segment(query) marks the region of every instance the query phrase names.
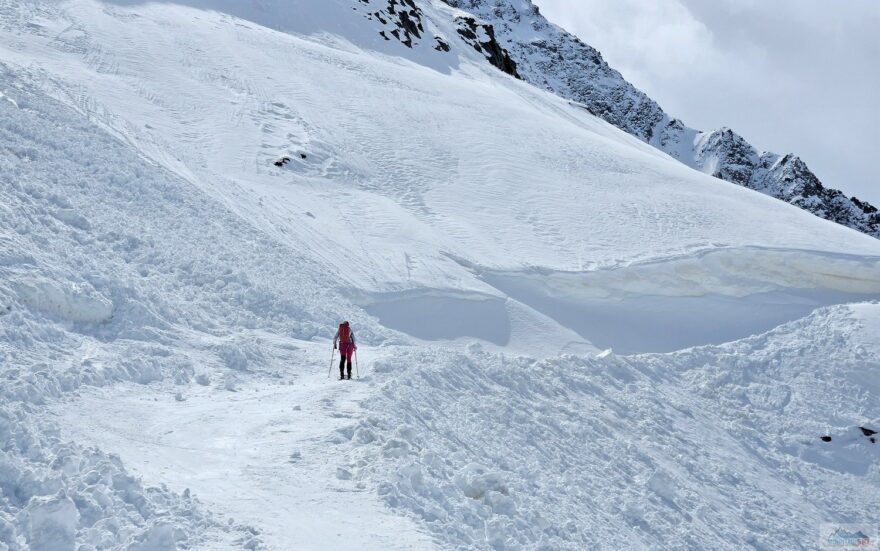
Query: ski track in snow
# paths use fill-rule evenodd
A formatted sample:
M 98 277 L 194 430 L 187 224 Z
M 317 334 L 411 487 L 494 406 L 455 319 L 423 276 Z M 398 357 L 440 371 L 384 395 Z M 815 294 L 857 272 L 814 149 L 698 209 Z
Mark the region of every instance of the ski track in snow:
M 880 293 L 880 242 L 750 191 L 698 174 L 564 101 L 499 74 L 457 39 L 446 5 L 420 2 L 428 32 L 413 50 L 380 38 L 361 5 L 342 0 L 250 3 L 186 1 L 157 4 L 126 1 L 0 2 L 0 473 L 0 549 L 227 549 L 357 549 L 813 548 L 820 522 L 877 522 L 878 450 L 856 428 L 878 425 L 878 304 Z M 361 344 L 361 382 L 327 381 L 328 340 L 341 317 L 352 320 Z M 449 55 L 432 50 L 434 33 L 451 41 Z M 606 347 L 645 354 L 593 356 Z M 281 169 L 271 163 L 284 154 L 292 161 Z

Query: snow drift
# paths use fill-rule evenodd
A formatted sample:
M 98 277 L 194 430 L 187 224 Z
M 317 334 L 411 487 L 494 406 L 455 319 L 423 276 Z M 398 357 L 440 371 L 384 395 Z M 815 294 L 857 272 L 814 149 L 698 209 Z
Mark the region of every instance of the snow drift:
M 384 377 L 399 376 L 367 404 L 373 415 L 340 432 L 338 440 L 351 443 L 355 450 L 348 465 L 356 479 L 373 480 L 386 503 L 421 520 L 434 534 L 455 549 L 664 549 L 815 548 L 820 523 L 867 523 L 880 501 L 876 488 L 880 478 L 880 447 L 856 428 L 862 424 L 877 429 L 878 387 L 870 373 L 880 366 L 880 305 L 829 308 L 760 336 L 717 347 L 705 347 L 669 354 L 595 358 L 571 355 L 544 360 L 488 353 L 476 347 L 460 354 L 441 350 L 416 350 L 376 366 Z M 833 436 L 830 444 L 820 441 L 825 434 Z

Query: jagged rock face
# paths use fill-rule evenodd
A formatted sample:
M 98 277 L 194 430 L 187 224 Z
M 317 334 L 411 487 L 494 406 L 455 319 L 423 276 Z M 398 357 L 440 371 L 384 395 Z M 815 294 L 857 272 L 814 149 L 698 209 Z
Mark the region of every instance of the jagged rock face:
M 694 148 L 696 164 L 704 169 L 712 167 L 710 174 L 715 177 L 744 186 L 748 186 L 753 172 L 761 160 L 756 150 L 740 136 L 728 129 L 724 128 L 718 131 L 703 135 Z
M 646 141 L 651 139 L 654 128 L 665 116 L 661 108 L 643 93 L 637 90 L 605 62 L 599 52 L 574 36 L 551 24 L 540 14 L 538 8 L 527 1 L 495 0 L 442 0 L 447 4 L 474 14 L 492 25 L 498 40 L 517 64 L 518 72 L 524 80 L 584 105 L 594 114 Z
M 726 127 L 709 133 L 686 127 L 680 120 L 672 118 L 654 101 L 627 81 L 604 61 L 600 53 L 573 35 L 548 22 L 529 0 L 441 0 L 449 5 L 470 12 L 492 26 L 500 48 L 509 52 L 521 79 L 575 102 L 595 115 L 667 153 L 690 166 L 724 180 L 759 191 L 790 203 L 824 218 L 880 238 L 880 217 L 875 207 L 854 197 L 849 199 L 841 191 L 826 188 L 799 157 L 758 151 L 741 136 Z
M 855 198 L 848 198 L 839 190 L 825 188 L 801 159 L 793 155 L 787 155 L 778 159 L 769 170 L 766 177 L 761 177 L 761 171 L 756 169 L 750 187 L 757 189 L 757 185 L 776 184 L 776 188 L 771 190 L 771 194 L 811 212 L 823 218 L 848 226 L 873 236 L 880 237 L 880 216 L 876 208 Z M 777 157 L 771 154 L 764 154 Z
M 795 205 L 820 217 L 852 228 L 875 237 L 880 237 L 880 215 L 874 206 L 854 198 L 848 198 L 839 190 L 826 188 L 799 157 L 790 154 L 782 156 L 767 152 L 760 153 L 743 138 L 728 128 L 724 128 L 708 133 L 698 133 L 694 147 L 693 166 L 714 176 L 772 196 Z
M 494 28 L 485 22 L 477 21 L 474 17 L 466 16 L 457 16 L 455 20 L 457 31 L 464 41 L 470 45 L 478 52 L 484 55 L 491 64 L 502 71 L 517 78 L 521 78 L 517 71 L 516 64 L 505 49 L 500 46 L 495 36 Z

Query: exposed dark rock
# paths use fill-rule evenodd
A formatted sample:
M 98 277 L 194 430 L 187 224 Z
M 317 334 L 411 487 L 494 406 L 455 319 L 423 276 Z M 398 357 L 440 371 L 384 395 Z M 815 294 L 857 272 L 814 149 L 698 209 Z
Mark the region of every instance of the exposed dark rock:
M 504 72 L 519 79 L 521 78 L 517 71 L 517 66 L 508 53 L 499 43 L 496 38 L 494 28 L 489 24 L 477 21 L 474 17 L 460 16 L 455 18 L 458 34 L 478 52 L 484 55 L 490 64 Z
M 825 435 L 827 436 L 821 436 L 820 439 L 824 442 L 831 442 L 833 437 Z
M 288 163 L 289 163 L 291 159 L 287 156 L 283 156 L 274 162 L 274 166 L 278 167 L 282 167 Z
M 448 43 L 439 36 L 435 36 L 436 44 L 434 48 L 436 50 L 446 52 L 450 52 L 450 47 Z
M 369 6 L 380 5 L 381 8 L 366 13 L 367 18 L 378 22 L 387 28 L 379 31 L 380 36 L 387 40 L 391 40 L 387 34 L 391 35 L 407 47 L 412 48 L 416 40 L 421 38 L 424 31 L 424 25 L 422 19 L 422 13 L 413 0 L 360 0 L 361 3 Z
M 859 426 L 859 428 L 862 432 L 864 436 L 870 437 L 875 435 L 876 433 L 877 435 L 877 431 L 864 427 Z

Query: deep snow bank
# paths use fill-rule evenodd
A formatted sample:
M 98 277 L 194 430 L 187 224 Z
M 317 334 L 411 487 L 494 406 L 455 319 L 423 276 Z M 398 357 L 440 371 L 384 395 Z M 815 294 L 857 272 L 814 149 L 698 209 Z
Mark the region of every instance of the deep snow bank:
M 391 381 L 367 405 L 374 415 L 340 432 L 339 441 L 353 444 L 354 451 L 345 466 L 358 479 L 372 480 L 389 505 L 416 517 L 458 549 L 518 549 L 661 548 L 666 549 L 813 548 L 821 522 L 871 522 L 880 502 L 880 447 L 855 429 L 862 425 L 879 429 L 880 387 L 873 375 L 880 366 L 880 304 L 832 307 L 759 336 L 721 346 L 699 348 L 672 354 L 596 358 L 564 357 L 544 361 L 486 353 L 475 347 L 463 355 L 439 350 L 416 350 L 375 365 L 376 374 Z M 830 445 L 819 440 L 822 435 L 834 437 Z
M 308 337 L 327 332 L 336 315 L 321 307 L 338 304 L 313 283 L 313 264 L 270 242 L 188 184 L 154 166 L 68 108 L 37 91 L 0 66 L 0 86 L 11 100 L 0 103 L 0 380 L 0 548 L 42 550 L 123 548 L 161 550 L 204 543 L 206 533 L 219 530 L 243 545 L 259 542 L 242 526 L 217 522 L 191 496 L 145 485 L 127 473 L 117 457 L 61 439 L 51 420 L 40 414 L 42 404 L 87 385 L 106 385 L 125 380 L 145 384 L 165 379 L 180 384 L 216 384 L 233 388 L 237 373 L 257 369 L 272 355 L 256 338 L 240 336 L 251 327 L 272 328 L 275 333 Z
M 462 260 L 462 264 L 491 288 L 485 293 L 430 289 L 393 293 L 353 294 L 352 298 L 383 325 L 422 340 L 478 339 L 530 356 L 596 351 L 589 343 L 600 349 L 612 348 L 619 353 L 668 352 L 694 346 L 725 343 L 754 335 L 803 317 L 822 306 L 877 298 L 880 294 L 880 258 L 804 250 L 746 247 L 742 248 L 713 248 L 682 256 L 585 271 L 557 271 L 538 267 L 512 271 L 487 269 Z

